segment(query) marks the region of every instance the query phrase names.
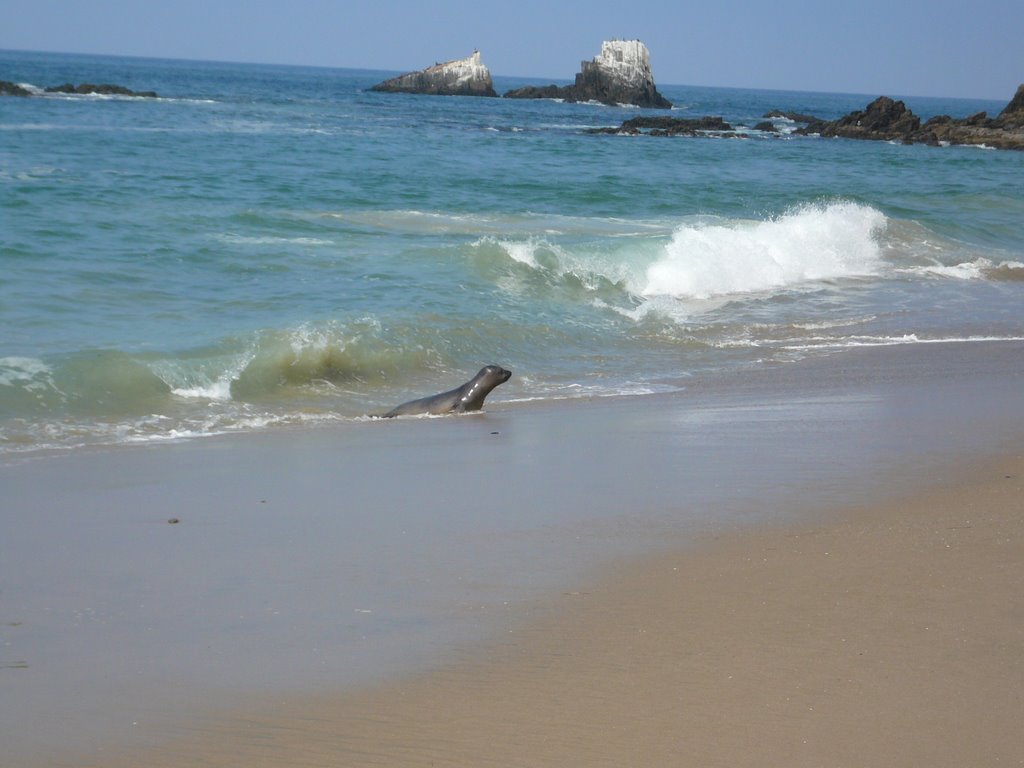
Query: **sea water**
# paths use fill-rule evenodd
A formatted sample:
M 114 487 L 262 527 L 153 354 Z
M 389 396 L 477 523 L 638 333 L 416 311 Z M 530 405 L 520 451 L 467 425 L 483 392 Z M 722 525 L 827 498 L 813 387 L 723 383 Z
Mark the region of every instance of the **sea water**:
M 81 760 L 137 738 L 163 740 L 205 730 L 209 711 L 293 691 L 340 690 L 419 670 L 521 622 L 520 603 L 581 579 L 605 560 L 682 542 L 693 531 L 870 498 L 897 477 L 914 486 L 959 456 L 990 451 L 1019 438 L 1024 311 L 1024 153 L 802 138 L 782 119 L 777 136 L 752 130 L 770 108 L 838 118 L 876 96 L 745 91 L 659 84 L 681 118 L 721 114 L 747 137 L 663 138 L 588 134 L 642 112 L 623 107 L 371 93 L 368 88 L 391 73 L 0 52 L 0 77 L 36 89 L 68 82 L 111 82 L 160 93 L 159 99 L 53 95 L 0 98 L 0 557 L 0 670 L 7 704 L 0 742 L 13 765 Z M 366 414 L 454 386 L 492 361 L 514 370 L 481 418 L 367 422 Z M 1003 104 L 905 97 L 918 115 L 996 113 Z M 497 77 L 499 92 L 528 82 Z
M 686 388 L 710 374 L 775 365 L 875 345 L 898 346 L 1024 339 L 1024 153 L 965 147 L 941 148 L 796 136 L 793 122 L 776 119 L 777 135 L 752 129 L 774 107 L 832 119 L 865 106 L 875 95 L 816 94 L 659 85 L 678 117 L 723 116 L 743 137 L 668 138 L 590 134 L 586 129 L 618 125 L 642 110 L 591 104 L 372 93 L 385 72 L 0 52 L 0 77 L 38 92 L 33 98 L 0 98 L 0 452 L 7 454 L 153 441 L 364 418 L 402 401 L 459 385 L 487 362 L 510 367 L 515 375 L 488 402 L 653 394 Z M 105 81 L 159 93 L 158 99 L 44 94 L 45 85 Z M 999 113 L 1002 103 L 903 97 L 917 115 Z M 497 77 L 497 91 L 537 81 Z

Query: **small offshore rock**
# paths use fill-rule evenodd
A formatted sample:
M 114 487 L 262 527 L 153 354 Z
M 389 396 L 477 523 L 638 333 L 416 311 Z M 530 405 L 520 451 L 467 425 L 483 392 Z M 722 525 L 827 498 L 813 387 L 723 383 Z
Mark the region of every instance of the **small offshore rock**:
M 803 123 L 812 123 L 821 122 L 821 120 L 815 116 L 788 111 L 784 111 L 776 109 L 764 114 L 762 117 L 769 119 L 775 119 L 782 118 L 790 120 L 794 122 Z
M 16 96 L 21 97 L 27 97 L 32 95 L 30 91 L 15 83 L 7 81 L 0 80 L 0 95 Z
M 469 57 L 437 64 L 422 70 L 406 73 L 374 85 L 370 90 L 378 92 L 407 93 L 435 95 L 458 95 L 496 97 L 491 75 L 487 67 L 482 63 L 480 51 L 475 51 Z
M 47 87 L 44 92 L 51 93 L 58 93 L 84 95 L 96 94 L 101 95 L 114 95 L 149 98 L 157 98 L 157 93 L 153 91 L 134 91 L 123 86 L 112 84 L 98 84 L 84 83 L 77 85 L 66 83 L 58 86 Z
M 735 128 L 720 117 L 707 116 L 695 119 L 654 116 L 640 116 L 624 121 L 618 128 L 605 128 L 589 129 L 587 133 L 602 134 L 621 134 L 634 135 L 645 134 L 653 136 L 697 136 L 712 133 L 732 132 Z

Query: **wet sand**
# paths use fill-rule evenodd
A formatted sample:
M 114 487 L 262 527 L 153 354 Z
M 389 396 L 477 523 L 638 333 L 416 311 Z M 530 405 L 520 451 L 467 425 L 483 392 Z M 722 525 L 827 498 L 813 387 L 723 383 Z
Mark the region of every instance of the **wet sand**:
M 312 766 L 471 766 L 658 765 L 703 766 L 1018 765 L 1024 763 L 1024 557 L 1024 455 L 972 467 L 969 480 L 874 507 L 847 510 L 836 517 L 707 538 L 692 549 L 619 564 L 597 581 L 567 590 L 535 610 L 535 619 L 510 629 L 500 641 L 433 672 L 355 694 L 289 698 L 220 716 L 158 749 L 107 765 Z
M 372 422 L 0 463 L 0 741 L 4 766 L 658 765 L 1013 765 L 1024 761 L 1024 669 L 1024 459 L 1024 345 L 976 344 L 911 350 L 874 350 L 691 386 L 674 395 L 571 403 L 492 405 L 483 416 Z

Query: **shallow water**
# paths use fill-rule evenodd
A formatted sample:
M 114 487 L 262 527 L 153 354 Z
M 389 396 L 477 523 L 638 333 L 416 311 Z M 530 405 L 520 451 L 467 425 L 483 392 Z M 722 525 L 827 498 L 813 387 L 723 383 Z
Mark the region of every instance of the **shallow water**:
M 424 97 L 367 92 L 387 73 L 0 52 L 2 77 L 38 87 L 70 81 L 114 82 L 162 94 L 160 99 L 49 96 L 0 102 L 0 181 L 6 214 L 0 244 L 0 452 L 13 453 L 154 441 L 351 419 L 459 384 L 490 361 L 514 369 L 514 377 L 492 399 L 534 400 L 677 391 L 705 374 L 838 353 L 858 347 L 1024 338 L 1024 181 L 1022 153 L 794 137 L 786 120 L 780 138 L 751 131 L 747 140 L 590 136 L 587 127 L 616 125 L 639 110 L 543 101 Z M 752 91 L 659 85 L 681 116 L 720 115 L 736 125 L 753 126 L 772 107 L 835 117 L 865 105 L 873 96 Z M 905 98 L 917 114 L 998 112 L 1002 103 Z M 524 83 L 498 77 L 499 92 Z

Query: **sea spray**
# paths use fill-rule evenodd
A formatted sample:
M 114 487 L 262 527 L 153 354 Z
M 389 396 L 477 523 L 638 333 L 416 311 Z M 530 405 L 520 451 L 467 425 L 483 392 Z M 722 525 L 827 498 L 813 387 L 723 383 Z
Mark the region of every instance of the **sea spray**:
M 670 296 L 703 299 L 710 297 L 775 290 L 812 281 L 877 274 L 881 266 L 881 252 L 877 238 L 887 222 L 885 216 L 876 209 L 858 203 L 841 202 L 824 205 L 806 205 L 778 217 L 764 221 L 732 221 L 706 225 L 683 225 L 676 230 L 662 257 L 646 270 L 646 283 L 639 293 L 645 296 Z

